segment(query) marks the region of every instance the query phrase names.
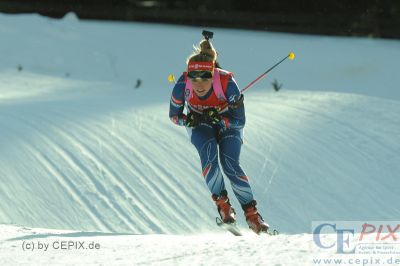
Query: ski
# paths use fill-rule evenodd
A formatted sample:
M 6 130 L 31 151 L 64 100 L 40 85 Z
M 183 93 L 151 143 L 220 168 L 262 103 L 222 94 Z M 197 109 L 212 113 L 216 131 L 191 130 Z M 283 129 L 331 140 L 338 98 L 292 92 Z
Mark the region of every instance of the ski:
M 219 227 L 223 228 L 229 232 L 236 236 L 242 236 L 242 234 L 238 228 L 237 229 L 236 223 L 230 223 L 232 224 L 227 223 L 225 223 L 218 217 L 216 217 L 216 223 Z
M 261 231 L 260 234 L 267 234 L 271 236 L 278 235 L 279 235 L 279 232 L 275 229 L 268 228 L 267 231 Z
M 236 223 L 230 223 L 232 224 L 226 223 L 225 223 L 218 217 L 216 217 L 216 223 L 219 227 L 223 228 L 229 232 L 236 236 L 243 236 L 241 232 L 236 225 Z M 275 229 L 269 228 L 265 231 L 261 231 L 259 234 L 259 235 L 266 234 L 270 236 L 272 236 L 279 235 L 279 231 L 278 231 Z

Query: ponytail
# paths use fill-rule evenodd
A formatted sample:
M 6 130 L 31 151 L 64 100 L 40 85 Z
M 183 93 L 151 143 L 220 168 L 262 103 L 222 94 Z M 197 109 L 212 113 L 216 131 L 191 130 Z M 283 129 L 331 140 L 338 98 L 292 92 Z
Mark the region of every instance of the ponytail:
M 192 54 L 193 55 L 188 56 L 187 63 L 192 62 L 213 62 L 217 64 L 216 62 L 217 58 L 217 52 L 210 41 L 208 40 L 202 40 L 199 44 L 199 46 L 193 46 L 194 50 Z

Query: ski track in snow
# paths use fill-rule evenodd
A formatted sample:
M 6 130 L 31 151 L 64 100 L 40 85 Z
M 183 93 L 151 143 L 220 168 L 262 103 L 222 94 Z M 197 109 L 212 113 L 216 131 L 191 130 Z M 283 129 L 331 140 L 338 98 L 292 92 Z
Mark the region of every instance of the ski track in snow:
M 74 184 L 72 177 L 67 177 L 58 169 L 57 165 L 41 151 L 39 147 L 26 143 L 26 147 L 30 152 L 42 165 L 47 172 L 55 177 L 65 189 L 69 193 L 82 205 L 82 211 L 91 212 L 95 213 L 91 216 L 96 223 L 101 225 L 100 229 L 105 227 L 108 230 L 112 230 L 112 227 L 104 223 L 99 211 L 91 204 L 89 199 L 85 198 L 85 193 L 84 193 L 78 189 L 80 184 Z M 44 146 L 48 148 L 52 148 L 61 158 L 68 168 L 69 167 L 80 174 L 79 176 L 86 179 L 88 183 L 98 182 L 90 177 L 90 173 L 86 173 L 84 168 L 82 168 L 78 160 L 71 154 L 50 138 L 44 132 L 33 126 L 29 125 L 29 121 L 24 121 L 20 118 L 24 125 L 28 125 L 40 134 L 36 135 L 41 139 Z M 105 203 L 105 197 L 101 198 Z M 50 128 L 48 124 L 45 128 Z
M 35 114 L 36 122 L 32 124 L 29 120 L 15 114 L 12 115 L 15 120 L 20 122 L 23 127 L 29 127 L 27 130 L 35 133 L 36 140 L 40 140 L 39 144 L 31 145 L 26 143 L 27 149 L 44 168 L 47 174 L 55 177 L 64 188 L 81 206 L 84 212 L 93 211 L 90 215 L 94 223 L 94 229 L 99 230 L 137 232 L 170 232 L 160 221 L 172 218 L 163 214 L 172 214 L 175 219 L 176 226 L 181 230 L 193 231 L 189 216 L 192 212 L 185 213 L 184 209 L 175 209 L 175 200 L 170 198 L 170 194 L 178 196 L 184 203 L 192 201 L 185 190 L 180 190 L 176 183 L 171 183 L 172 176 L 164 172 L 158 162 L 145 153 L 141 152 L 128 141 L 114 133 L 111 137 L 104 134 L 94 134 L 93 127 L 85 126 L 72 118 L 52 113 L 53 117 L 49 118 L 44 114 Z M 65 167 L 72 170 L 74 178 L 72 176 L 66 177 L 56 165 L 58 160 L 54 156 L 50 159 L 47 153 L 54 153 L 61 159 Z M 116 162 L 127 172 L 123 175 L 119 174 L 118 169 L 114 170 L 112 166 L 108 166 L 103 158 Z M 88 193 L 83 190 L 77 192 L 80 183 L 87 184 L 83 187 L 91 187 L 91 200 L 84 196 Z M 118 225 L 110 225 L 104 212 L 111 213 Z M 102 152 L 98 154 L 90 147 L 94 143 L 100 143 Z M 142 200 L 139 190 L 147 192 L 153 198 L 150 202 L 147 197 Z M 107 128 L 95 122 L 97 132 L 108 132 Z M 137 179 L 132 177 L 140 178 L 136 186 L 129 185 L 126 181 Z M 99 202 L 99 206 L 105 206 L 99 211 L 95 204 L 90 203 L 94 199 Z M 79 139 L 85 139 L 90 140 L 84 143 Z M 145 172 L 140 169 L 145 167 L 149 169 Z M 152 149 L 156 150 L 157 146 L 153 145 Z M 156 199 L 157 206 L 153 206 Z M 74 180 L 79 183 L 74 185 Z M 154 176 L 159 177 L 155 181 Z M 60 126 L 64 124 L 69 127 Z M 117 141 L 117 145 L 112 144 Z M 41 150 L 41 146 L 46 148 Z
M 38 118 L 41 124 L 37 126 L 30 125 L 39 135 L 44 141 L 45 146 L 53 148 L 60 157 L 76 172 L 79 177 L 84 178 L 96 188 L 97 195 L 103 203 L 115 214 L 117 219 L 123 221 L 127 231 L 134 231 L 138 223 L 140 228 L 144 228 L 145 232 L 152 232 L 152 230 L 163 232 L 163 228 L 153 222 L 162 219 L 149 212 L 152 208 L 143 205 L 138 197 L 134 196 L 139 194 L 126 184 L 123 179 L 99 157 L 86 145 L 80 142 L 73 134 L 88 138 L 99 138 L 99 135 L 94 136 L 89 130 L 79 126 L 75 122 L 73 128 L 76 133 L 68 132 L 68 129 L 59 127 L 50 121 L 46 121 L 46 117 L 40 116 Z M 144 178 L 142 182 L 150 192 L 153 195 L 162 203 L 162 207 L 165 211 L 170 213 L 174 212 L 173 204 L 159 187 L 170 189 L 175 192 L 171 185 L 163 184 L 146 184 L 146 180 L 152 180 Z M 68 144 L 75 148 L 74 150 L 79 151 L 88 162 L 94 166 L 94 170 L 85 165 L 65 148 L 59 146 L 56 141 L 52 141 L 45 131 L 38 128 L 45 128 L 52 129 L 56 140 L 60 137 L 66 139 Z M 110 146 L 107 140 L 100 140 L 105 153 L 113 157 L 127 169 L 133 168 L 134 165 L 125 158 L 123 152 L 119 151 L 120 147 Z M 50 173 L 54 174 L 55 167 L 49 159 L 41 160 L 44 156 L 37 151 L 37 157 L 46 167 Z M 100 173 L 106 177 L 111 179 L 109 184 L 103 184 L 95 178 L 95 172 Z M 187 219 L 183 220 L 180 216 L 176 216 L 178 225 L 182 224 L 186 229 L 190 229 L 190 225 Z M 138 206 L 135 209 L 139 212 L 133 213 L 126 212 L 133 206 L 123 206 L 129 201 Z M 124 140 L 117 138 L 125 145 L 133 150 L 133 154 L 140 156 L 140 152 L 136 150 Z M 145 165 L 152 165 L 151 161 L 148 157 L 143 159 Z M 162 172 L 155 166 L 150 168 L 158 174 Z M 58 176 L 62 179 L 68 180 L 68 178 L 63 178 L 60 173 Z M 114 199 L 115 196 L 121 196 L 117 199 Z M 140 174 L 145 177 L 145 172 Z M 23 121 L 25 125 L 29 121 Z M 112 227 L 106 226 L 108 230 Z M 74 119 L 67 119 L 68 122 Z M 156 192 L 153 188 L 158 188 Z M 89 209 L 94 207 L 89 205 Z M 110 191 L 111 187 L 114 191 Z M 97 220 L 105 220 L 101 218 Z

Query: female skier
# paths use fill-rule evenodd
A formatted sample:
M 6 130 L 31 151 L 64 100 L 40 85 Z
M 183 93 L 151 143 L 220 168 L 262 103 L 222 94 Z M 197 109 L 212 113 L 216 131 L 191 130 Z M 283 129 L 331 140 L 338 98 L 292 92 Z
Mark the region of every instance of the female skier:
M 230 181 L 234 193 L 241 205 L 249 227 L 256 233 L 266 232 L 269 227 L 258 212 L 248 178 L 242 169 L 239 162 L 241 147 L 243 140 L 243 128 L 245 124 L 245 112 L 242 95 L 235 81 L 231 72 L 221 69 L 216 61 L 218 54 L 207 37 L 195 49 L 194 53 L 187 59 L 188 71 L 184 72 L 175 85 L 171 96 L 169 116 L 173 123 L 187 128 L 191 142 L 196 148 L 200 157 L 203 175 L 222 220 L 225 223 L 236 223 L 236 212 L 231 206 L 225 186 L 223 176 L 218 163 L 218 156 L 222 167 L 223 171 Z M 187 115 L 183 114 L 185 101 L 187 105 Z

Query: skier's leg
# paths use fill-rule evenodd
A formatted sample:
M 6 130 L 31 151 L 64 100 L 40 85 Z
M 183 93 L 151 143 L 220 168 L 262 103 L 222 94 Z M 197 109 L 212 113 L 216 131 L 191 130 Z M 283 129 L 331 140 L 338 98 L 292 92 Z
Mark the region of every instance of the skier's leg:
M 209 189 L 212 194 L 212 198 L 217 206 L 221 218 L 224 223 L 235 223 L 235 213 L 229 201 L 225 187 L 223 176 L 218 163 L 218 150 L 215 130 L 210 126 L 202 125 L 193 129 L 191 133 L 191 141 L 198 151 L 201 161 L 203 175 Z
M 225 190 L 225 186 L 222 174 L 218 162 L 218 151 L 216 138 L 214 129 L 210 126 L 204 125 L 200 125 L 192 130 L 191 139 L 192 144 L 195 146 L 199 154 L 201 162 L 203 176 L 210 191 L 214 195 L 219 195 Z
M 232 188 L 237 198 L 241 205 L 247 204 L 253 200 L 253 195 L 252 190 L 250 186 L 249 181 L 247 176 L 240 165 L 240 155 L 242 142 L 240 130 L 225 130 L 227 131 L 222 132 L 219 138 L 219 150 L 220 160 L 223 170 L 225 174 L 230 180 Z
M 247 175 L 246 175 L 241 167 L 239 162 L 242 140 L 240 131 L 236 130 L 226 130 L 221 135 L 219 139 L 219 145 L 220 159 L 225 175 L 230 179 L 232 188 L 244 211 L 247 223 L 252 230 L 258 234 L 262 231 L 267 231 L 269 226 L 264 221 L 262 217 L 258 212 L 256 207 L 257 203 L 254 199 Z

